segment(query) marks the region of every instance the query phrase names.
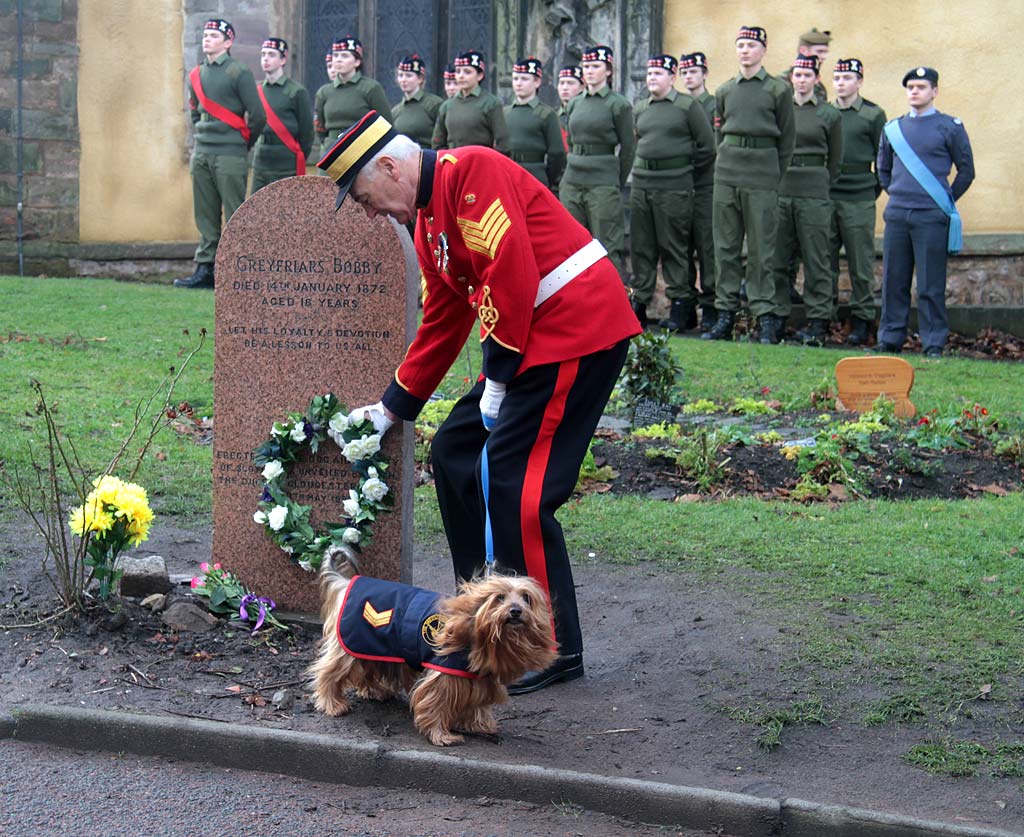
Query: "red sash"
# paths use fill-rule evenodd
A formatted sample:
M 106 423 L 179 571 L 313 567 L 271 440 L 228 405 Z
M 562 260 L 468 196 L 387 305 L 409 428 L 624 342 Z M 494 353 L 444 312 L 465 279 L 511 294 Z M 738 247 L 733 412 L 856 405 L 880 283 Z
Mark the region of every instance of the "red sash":
M 238 115 L 221 105 L 206 97 L 201 85 L 200 74 L 200 67 L 196 66 L 190 73 L 189 77 L 193 90 L 199 102 L 209 114 L 240 133 L 248 147 L 250 137 L 250 130 L 243 117 Z
M 299 143 L 272 109 L 266 98 L 263 85 L 258 84 L 257 91 L 264 107 L 268 125 L 283 144 L 296 155 L 296 176 L 303 176 L 306 172 L 306 158 L 302 151 Z

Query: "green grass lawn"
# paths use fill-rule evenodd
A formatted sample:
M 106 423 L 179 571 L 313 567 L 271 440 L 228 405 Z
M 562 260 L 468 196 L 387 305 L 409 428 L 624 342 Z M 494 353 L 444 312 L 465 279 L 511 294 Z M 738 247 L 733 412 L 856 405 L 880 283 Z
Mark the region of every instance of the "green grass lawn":
M 786 663 L 794 671 L 868 672 L 888 698 L 865 712 L 865 723 L 900 717 L 919 705 L 931 717 L 970 701 L 988 684 L 987 698 L 1012 713 L 1024 675 L 1024 494 L 957 502 L 868 500 L 835 507 L 740 499 L 712 503 L 674 504 L 631 497 L 589 496 L 566 506 L 562 518 L 573 557 L 626 563 L 649 561 L 766 599 L 789 614 L 802 631 L 800 657 Z M 0 277 L 0 356 L 5 398 L 0 404 L 0 419 L 6 429 L 0 455 L 6 468 L 28 464 L 28 444 L 39 445 L 41 428 L 29 379 L 38 378 L 85 461 L 98 466 L 110 458 L 131 419 L 134 404 L 153 390 L 188 343 L 181 331 L 207 329 L 211 337 L 182 380 L 174 400 L 191 402 L 198 415 L 213 415 L 213 295 L 161 286 L 85 279 L 24 279 Z M 836 362 L 848 353 L 833 350 L 673 339 L 672 346 L 685 371 L 682 387 L 687 398 L 727 401 L 739 395 L 760 395 L 763 387 L 788 406 L 809 406 L 809 393 L 830 377 Z M 1019 364 L 953 359 L 932 362 L 909 355 L 917 374 L 911 397 L 920 411 L 973 400 L 1017 424 L 1024 413 L 1024 372 Z M 137 479 L 150 490 L 157 514 L 209 514 L 211 450 L 167 429 L 160 436 Z M 464 392 L 479 370 L 479 348 L 474 337 L 439 389 L 450 397 Z M 417 491 L 416 536 L 437 542 L 443 538 L 430 486 Z M 846 617 L 832 624 L 829 613 Z

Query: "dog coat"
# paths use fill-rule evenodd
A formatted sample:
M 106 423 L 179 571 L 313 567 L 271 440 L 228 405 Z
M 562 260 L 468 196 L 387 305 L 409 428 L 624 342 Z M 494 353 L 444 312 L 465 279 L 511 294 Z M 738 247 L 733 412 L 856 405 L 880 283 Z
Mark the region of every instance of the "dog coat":
M 349 582 L 338 618 L 336 633 L 341 647 L 351 656 L 363 659 L 407 664 L 415 670 L 432 669 L 448 674 L 473 678 L 479 676 L 468 669 L 468 655 L 462 651 L 440 656 L 435 642 L 444 620 L 437 607 L 441 597 L 435 592 L 405 584 L 357 575 Z

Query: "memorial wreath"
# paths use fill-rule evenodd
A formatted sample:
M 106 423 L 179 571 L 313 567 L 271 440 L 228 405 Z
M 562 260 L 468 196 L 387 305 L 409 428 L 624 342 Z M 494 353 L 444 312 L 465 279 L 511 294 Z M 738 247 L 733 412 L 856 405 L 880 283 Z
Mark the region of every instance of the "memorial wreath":
M 381 452 L 381 438 L 369 420 L 350 421 L 347 410 L 332 393 L 313 397 L 305 414 L 291 413 L 285 421 L 274 422 L 269 437 L 254 450 L 254 463 L 262 467 L 264 485 L 253 520 L 263 526 L 267 536 L 304 569 L 311 572 L 318 570 L 327 551 L 333 547 L 345 546 L 358 551 L 371 541 L 373 523 L 379 513 L 393 508 L 393 497 L 382 477 L 389 465 Z M 315 530 L 310 521 L 311 506 L 304 506 L 291 499 L 286 492 L 288 469 L 306 449 L 314 456 L 328 437 L 337 444 L 359 478 L 357 486 L 343 503 L 346 522 L 326 522 L 322 531 Z

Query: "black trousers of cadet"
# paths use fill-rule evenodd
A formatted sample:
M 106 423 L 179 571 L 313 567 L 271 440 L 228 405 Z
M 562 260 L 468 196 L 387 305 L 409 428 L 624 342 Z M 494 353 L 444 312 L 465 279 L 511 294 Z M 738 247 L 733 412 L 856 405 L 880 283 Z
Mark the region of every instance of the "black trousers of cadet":
M 481 454 L 486 443 L 489 469 L 489 505 L 497 569 L 534 577 L 548 593 L 552 607 L 555 635 L 562 655 L 582 653 L 582 639 L 573 579 L 563 534 L 554 514 L 572 495 L 583 459 L 626 356 L 627 339 L 609 349 L 577 359 L 535 367 L 511 380 L 495 426 L 490 433 L 484 428 L 479 411 L 482 381 L 457 403 L 436 434 L 431 448 L 436 490 L 457 580 L 467 580 L 481 573 L 485 562 L 484 522 L 485 513 L 480 474 Z

